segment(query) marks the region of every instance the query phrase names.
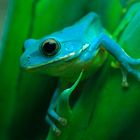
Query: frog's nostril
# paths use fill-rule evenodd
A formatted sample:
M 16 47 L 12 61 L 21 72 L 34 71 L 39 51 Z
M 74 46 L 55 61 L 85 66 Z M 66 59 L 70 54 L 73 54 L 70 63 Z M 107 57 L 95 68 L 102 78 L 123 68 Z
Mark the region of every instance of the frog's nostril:
M 30 63 L 30 56 L 26 56 L 23 60 L 24 64 L 26 64 Z
M 23 62 L 25 66 L 30 64 L 30 56 L 28 57 L 26 57 Z

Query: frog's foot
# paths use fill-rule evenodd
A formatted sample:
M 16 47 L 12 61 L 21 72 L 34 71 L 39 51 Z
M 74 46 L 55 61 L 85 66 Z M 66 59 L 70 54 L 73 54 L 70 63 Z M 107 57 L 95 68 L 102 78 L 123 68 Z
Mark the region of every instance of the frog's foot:
M 125 69 L 127 72 L 125 72 L 122 70 L 123 78 L 124 80 L 123 81 L 127 81 L 127 72 L 132 74 L 133 75 L 140 81 L 140 71 L 136 70 L 134 67 L 135 65 L 140 65 L 140 59 L 133 59 L 133 58 L 131 58 L 128 60 L 122 63 L 123 68 Z
M 67 124 L 67 120 L 64 118 L 60 117 L 58 121 L 62 126 L 66 126 Z
M 61 132 L 57 127 L 53 121 L 53 119 L 57 121 L 58 121 L 59 124 L 63 126 L 66 126 L 67 124 L 67 120 L 66 119 L 61 117 L 57 114 L 53 108 L 49 108 L 48 111 L 48 115 L 46 116 L 46 120 L 51 127 L 53 131 L 54 131 L 57 136 L 58 136 L 62 133 Z
M 61 117 L 57 114 L 53 108 L 49 108 L 48 111 L 48 115 L 52 117 L 54 119 L 58 121 L 62 126 L 66 126 L 67 124 L 67 120 L 65 118 Z
M 62 133 L 61 132 L 56 126 L 47 114 L 46 119 L 46 120 L 51 127 L 56 136 L 58 136 Z

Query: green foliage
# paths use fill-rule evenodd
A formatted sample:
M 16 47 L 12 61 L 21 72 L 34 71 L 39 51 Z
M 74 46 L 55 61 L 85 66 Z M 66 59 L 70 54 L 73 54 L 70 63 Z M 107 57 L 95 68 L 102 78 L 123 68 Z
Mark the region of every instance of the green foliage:
M 0 100 L 1 98 L 0 107 L 0 128 L 1 132 L 0 137 L 1 140 L 17 139 L 24 140 L 32 139 L 37 140 L 67 140 L 109 140 L 116 139 L 139 140 L 140 124 L 139 118 L 140 114 L 139 108 L 140 106 L 139 101 L 140 95 L 139 88 L 139 84 L 136 79 L 130 76 L 128 78 L 130 86 L 127 90 L 121 87 L 121 72 L 117 69 L 113 69 L 110 65 L 113 57 L 109 57 L 103 67 L 94 75 L 89 79 L 78 86 L 81 95 L 70 112 L 68 106 L 61 104 L 62 107 L 57 110 L 59 114 L 60 114 L 68 119 L 68 125 L 64 128 L 60 126 L 63 133 L 57 138 L 51 130 L 47 136 L 48 126 L 45 121 L 45 114 L 52 94 L 56 86 L 56 79 L 39 73 L 29 73 L 20 69 L 19 62 L 19 58 L 22 53 L 23 43 L 28 38 L 38 38 L 72 24 L 78 19 L 90 11 L 95 11 L 100 15 L 103 25 L 109 32 L 113 33 L 123 18 L 126 12 L 134 1 L 128 0 L 124 1 L 112 0 L 111 1 L 105 0 L 81 0 L 77 1 L 73 0 L 30 0 L 26 1 L 20 0 L 9 0 L 9 7 L 2 42 L 2 59 L 0 62 Z M 129 54 L 134 57 L 140 57 L 139 41 L 140 31 L 140 25 L 139 21 L 140 13 L 139 11 L 132 21 L 132 22 L 127 25 L 119 35 L 118 41 Z

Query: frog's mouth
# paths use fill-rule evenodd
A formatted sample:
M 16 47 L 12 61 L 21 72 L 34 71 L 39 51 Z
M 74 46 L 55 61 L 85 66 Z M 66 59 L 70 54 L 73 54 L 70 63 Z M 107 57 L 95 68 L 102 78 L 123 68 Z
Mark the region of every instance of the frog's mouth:
M 30 65 L 25 67 L 23 66 L 24 69 L 29 70 L 33 70 L 41 68 L 44 68 L 42 67 L 46 68 L 46 66 L 55 66 L 53 64 L 57 65 L 58 64 L 61 62 L 67 62 L 71 61 L 76 58 L 78 58 L 89 46 L 89 44 L 84 44 L 82 48 L 77 52 L 72 52 L 67 55 L 64 56 L 59 58 L 60 59 L 57 59 L 50 61 L 46 63 L 39 64 L 37 65 L 38 64 L 34 65 Z

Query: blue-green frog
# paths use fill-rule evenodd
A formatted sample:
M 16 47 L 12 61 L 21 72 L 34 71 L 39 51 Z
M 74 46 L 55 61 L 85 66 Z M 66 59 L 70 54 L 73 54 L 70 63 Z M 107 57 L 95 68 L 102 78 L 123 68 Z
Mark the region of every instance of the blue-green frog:
M 29 39 L 25 42 L 24 46 L 25 50 L 23 54 L 20 59 L 21 67 L 27 70 L 39 70 L 44 72 L 49 75 L 59 77 L 58 87 L 57 87 L 50 103 L 46 117 L 47 122 L 49 123 L 53 130 L 58 136 L 61 132 L 60 130 L 53 121 L 54 119 L 64 126 L 67 124 L 67 119 L 62 116 L 59 116 L 55 110 L 57 100 L 63 91 L 62 89 L 70 94 L 76 87 L 81 80 L 88 78 L 91 74 L 95 73 L 98 69 L 103 64 L 106 59 L 108 54 L 111 54 L 117 61 L 120 65 L 120 68 L 122 72 L 122 86 L 126 87 L 128 86 L 127 79 L 127 73 L 129 73 L 136 77 L 140 81 L 140 72 L 132 67 L 140 64 L 140 59 L 133 58 L 126 53 L 117 42 L 113 40 L 112 36 L 108 34 L 108 33 L 103 27 L 101 23 L 98 15 L 92 12 L 85 16 L 73 25 L 69 27 L 67 27 L 60 31 L 53 33 L 42 38 L 38 40 L 33 39 Z M 117 35 L 121 31 L 128 20 L 124 20 L 124 21 L 120 26 L 116 33 Z M 126 17 L 126 19 L 130 19 L 135 12 L 130 12 Z M 69 88 L 67 87 L 68 83 L 75 83 Z

